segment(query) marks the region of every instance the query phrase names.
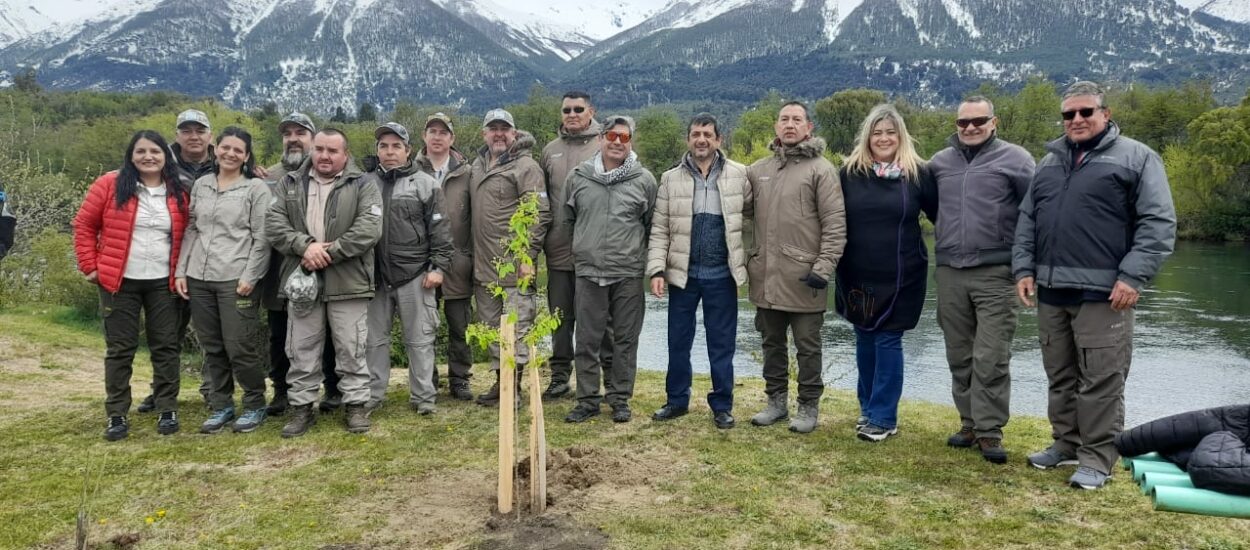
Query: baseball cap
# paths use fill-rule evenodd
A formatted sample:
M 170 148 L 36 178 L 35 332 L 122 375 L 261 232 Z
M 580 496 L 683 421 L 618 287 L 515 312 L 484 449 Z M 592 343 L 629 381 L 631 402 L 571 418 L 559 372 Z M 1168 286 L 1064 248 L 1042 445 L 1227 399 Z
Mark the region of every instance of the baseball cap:
M 390 122 L 377 127 L 374 132 L 375 138 L 380 140 L 383 135 L 390 134 L 395 134 L 406 144 L 410 144 L 409 132 L 405 127 L 395 122 Z
M 503 109 L 492 109 L 486 113 L 482 126 L 483 129 L 487 128 L 490 123 L 498 121 L 506 122 L 511 127 L 515 128 L 515 122 L 512 114 Z
M 623 124 L 627 126 L 631 135 L 635 132 L 636 125 L 634 120 L 630 117 L 622 115 L 613 115 L 606 118 L 602 124 L 601 135 L 605 134 L 615 126 Z
M 284 127 L 290 124 L 294 124 L 302 127 L 306 129 L 311 133 L 316 133 L 316 128 L 309 116 L 299 112 L 292 112 L 281 121 L 278 127 L 279 133 L 282 133 Z
M 207 115 L 201 111 L 193 109 L 189 109 L 180 113 L 177 118 L 176 128 L 182 128 L 185 124 L 192 123 L 200 124 L 206 128 L 211 129 L 211 125 Z
M 454 129 L 450 117 L 442 112 L 437 112 L 428 116 L 424 127 L 427 128 L 434 122 L 441 122 L 446 125 L 448 131 L 454 134 Z

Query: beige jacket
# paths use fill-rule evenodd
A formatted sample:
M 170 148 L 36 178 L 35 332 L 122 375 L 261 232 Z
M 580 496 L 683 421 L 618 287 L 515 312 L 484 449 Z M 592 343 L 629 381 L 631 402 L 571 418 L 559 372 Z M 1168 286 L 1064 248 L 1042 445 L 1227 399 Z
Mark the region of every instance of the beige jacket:
M 652 222 L 646 273 L 649 276 L 662 272 L 667 283 L 684 289 L 687 282 L 693 220 L 695 180 L 684 162 L 662 174 Z M 725 225 L 725 239 L 729 254 L 729 267 L 736 284 L 740 286 L 748 282 L 743 241 L 744 209 L 750 206 L 752 193 L 746 166 L 725 157 L 716 185 L 719 191 L 722 213 Z
M 488 152 L 484 147 L 473 163 L 470 184 L 471 215 L 473 236 L 473 278 L 476 284 L 486 285 L 498 278 L 493 260 L 505 255 L 504 243 L 511 239 L 510 220 L 524 195 L 535 192 L 539 198 L 539 223 L 530 230 L 530 257 L 537 259 L 542 250 L 545 236 L 551 221 L 551 212 L 541 168 L 531 156 L 531 150 L 535 143 L 534 138 L 528 132 L 518 131 L 517 140 L 494 166 L 488 166 Z M 517 277 L 515 273 L 497 282 L 503 287 L 515 286 Z
M 599 149 L 596 139 L 602 126 L 596 121 L 592 121 L 591 125 L 583 132 L 576 134 L 567 134 L 562 126 L 559 130 L 559 137 L 545 145 L 539 162 L 546 177 L 546 188 L 552 203 L 558 206 L 552 212 L 552 223 L 546 235 L 545 246 L 546 262 L 548 269 L 564 271 L 574 271 L 574 263 L 572 245 L 572 224 L 566 223 L 565 210 L 562 206 L 567 202 L 567 181 L 569 176 L 578 165 L 592 157 Z
M 832 285 L 834 272 L 846 243 L 846 229 L 844 201 L 836 169 L 823 156 L 826 141 L 816 136 L 791 147 L 785 147 L 776 141 L 772 144 L 773 155 L 755 162 L 747 170 L 754 198 L 755 246 L 747 262 L 750 285 L 750 299 L 757 307 L 799 313 L 813 313 L 826 311 L 828 289 L 813 289 L 802 280 L 812 273 Z
M 463 299 L 471 297 L 473 293 L 473 248 L 472 244 L 470 187 L 471 173 L 471 166 L 460 152 L 452 148 L 448 165 L 449 173 L 445 175 L 442 183 L 444 215 L 448 218 L 453 250 L 450 268 L 444 274 L 444 280 L 441 287 L 443 297 L 447 299 Z M 420 167 L 422 171 L 432 176 L 434 171 L 431 160 L 426 156 L 424 149 L 413 159 L 414 164 Z

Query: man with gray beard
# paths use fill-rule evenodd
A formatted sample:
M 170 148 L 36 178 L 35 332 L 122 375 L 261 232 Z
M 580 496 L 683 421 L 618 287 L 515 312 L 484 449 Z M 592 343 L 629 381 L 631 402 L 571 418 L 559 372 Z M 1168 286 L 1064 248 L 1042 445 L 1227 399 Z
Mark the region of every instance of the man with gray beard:
M 262 284 L 263 295 L 262 302 L 268 312 L 268 319 L 270 350 L 270 375 L 275 393 L 266 412 L 269 416 L 283 415 L 288 407 L 287 391 L 289 387 L 286 378 L 291 363 L 285 352 L 288 320 L 285 301 L 277 295 L 281 286 L 280 276 L 282 257 L 276 250 L 272 250 L 270 265 Z M 309 117 L 299 112 L 292 112 L 278 125 L 283 144 L 283 155 L 279 163 L 267 168 L 266 182 L 272 192 L 280 180 L 289 172 L 297 170 L 307 159 L 311 151 L 315 125 Z M 335 351 L 331 338 L 326 338 L 323 356 L 323 367 L 325 395 L 318 408 L 324 412 L 330 412 L 340 407 L 342 395 L 338 388 L 339 377 L 335 371 Z

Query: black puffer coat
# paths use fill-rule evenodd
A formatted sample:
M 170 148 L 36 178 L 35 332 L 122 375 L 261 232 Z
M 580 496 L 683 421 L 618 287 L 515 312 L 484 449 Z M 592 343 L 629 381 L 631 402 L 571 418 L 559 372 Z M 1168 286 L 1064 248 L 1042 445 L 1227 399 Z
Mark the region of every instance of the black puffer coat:
M 1156 451 L 1189 472 L 1195 487 L 1209 489 L 1232 494 L 1250 495 L 1250 405 L 1236 405 L 1188 412 L 1155 420 L 1118 434 L 1115 439 L 1117 450 L 1125 456 L 1134 456 Z

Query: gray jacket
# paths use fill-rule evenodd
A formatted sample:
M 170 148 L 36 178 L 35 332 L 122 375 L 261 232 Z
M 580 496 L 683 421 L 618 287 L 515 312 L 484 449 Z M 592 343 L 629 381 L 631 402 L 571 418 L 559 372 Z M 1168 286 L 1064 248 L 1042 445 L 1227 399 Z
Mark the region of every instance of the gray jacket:
M 1110 122 L 1110 128 L 1097 146 L 1086 154 L 1079 166 L 1074 166 L 1073 151 L 1067 139 L 1062 137 L 1047 144 L 1048 153 L 1037 166 L 1036 174 L 1021 206 L 1016 232 L 1012 267 L 1015 278 L 1036 277 L 1037 284 L 1047 287 L 1111 291 L 1118 279 L 1138 290 L 1152 280 L 1173 250 L 1175 240 L 1176 216 L 1164 167 L 1159 155 L 1144 144 L 1120 135 L 1118 126 Z
M 641 278 L 645 272 L 651 220 L 656 201 L 658 186 L 652 174 L 639 163 L 618 179 L 610 182 L 596 172 L 596 156 L 574 168 L 566 184 L 568 198 L 564 207 L 566 223 L 572 224 L 574 270 L 579 277 L 624 278 Z
M 449 271 L 452 249 L 448 225 L 442 206 L 442 192 L 437 181 L 413 162 L 389 171 L 377 170 L 364 177 L 374 179 L 381 192 L 384 212 L 381 237 L 375 248 L 376 266 L 379 270 L 378 285 L 401 286 L 411 281 L 431 268 L 444 272 Z
M 210 282 L 240 281 L 255 287 L 264 276 L 268 266 L 270 249 L 265 236 L 265 215 L 272 201 L 272 196 L 264 180 L 242 178 L 224 191 L 218 191 L 217 174 L 209 174 L 198 179 L 191 191 L 188 222 L 176 271 L 176 277 L 187 277 Z
M 939 209 L 935 230 L 936 264 L 960 268 L 988 265 L 1010 265 L 1012 249 L 1020 204 L 1026 194 L 1035 169 L 1035 161 L 1025 149 L 995 137 L 978 152 L 969 163 L 956 135 L 948 140 L 949 147 L 935 154 L 929 164 L 938 186 Z

